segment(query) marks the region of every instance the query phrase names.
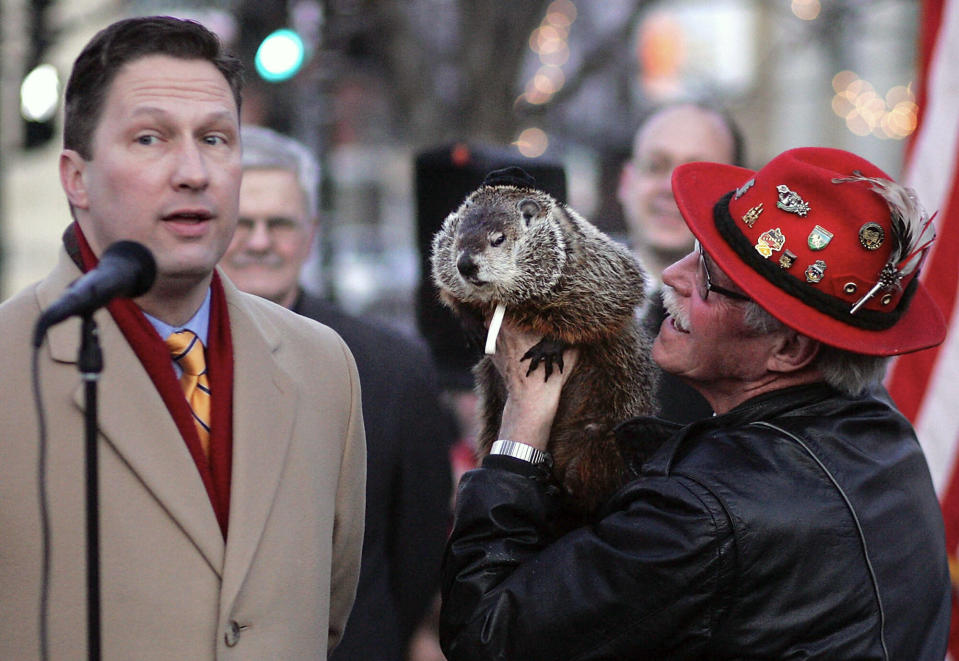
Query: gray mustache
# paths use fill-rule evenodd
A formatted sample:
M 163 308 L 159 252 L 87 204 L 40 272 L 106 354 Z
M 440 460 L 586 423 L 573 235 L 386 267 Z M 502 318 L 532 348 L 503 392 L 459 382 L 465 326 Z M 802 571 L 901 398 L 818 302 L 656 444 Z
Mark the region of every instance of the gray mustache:
M 262 266 L 272 268 L 278 268 L 284 264 L 284 260 L 276 254 L 271 253 L 264 255 L 252 255 L 245 253 L 239 253 L 229 258 L 229 264 L 237 268 L 241 268 L 251 266 Z

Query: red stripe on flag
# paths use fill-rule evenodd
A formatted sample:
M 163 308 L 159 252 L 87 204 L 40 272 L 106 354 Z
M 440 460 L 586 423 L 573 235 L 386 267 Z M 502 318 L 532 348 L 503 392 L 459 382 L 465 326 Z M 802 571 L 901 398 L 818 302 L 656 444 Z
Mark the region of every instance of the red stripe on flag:
M 924 284 L 948 322 L 951 318 L 959 288 L 959 266 L 955 257 L 959 254 L 959 182 L 954 178 L 946 206 L 936 218 L 937 232 L 935 247 L 923 269 L 922 278 Z M 939 355 L 941 346 L 897 358 L 887 384 L 890 394 L 903 414 L 915 423 L 933 370 Z M 957 333 L 957 328 L 949 331 Z
M 955 302 L 958 279 L 954 259 L 959 241 L 959 190 L 955 176 L 948 197 L 936 219 L 937 231 L 936 243 L 921 277 L 948 322 Z M 886 381 L 888 391 L 903 414 L 915 424 L 940 352 L 940 346 L 897 358 Z M 923 128 L 923 120 L 929 97 L 929 77 L 932 57 L 940 35 L 946 0 L 923 0 L 920 30 L 919 57 L 919 80 L 917 84 L 918 130 L 913 133 L 906 149 L 906 172 L 914 158 L 929 158 L 928 154 L 918 154 L 913 151 Z M 926 205 L 937 204 L 937 200 L 922 200 Z
M 955 26 L 943 22 L 958 20 L 953 0 L 923 0 L 919 37 L 919 73 L 915 88 L 918 107 L 917 128 L 906 147 L 906 172 L 921 178 L 923 170 L 942 175 L 943 181 L 936 181 L 926 194 L 936 198 L 921 200 L 931 212 L 940 206 L 936 220 L 937 240 L 921 275 L 923 284 L 950 324 L 955 318 L 959 271 L 956 261 L 959 245 L 959 166 L 955 166 L 957 146 L 951 136 L 942 135 L 956 96 L 955 77 L 946 75 L 953 66 L 955 44 L 945 41 L 956 37 Z M 951 386 L 946 384 L 952 375 L 942 373 L 952 366 L 936 365 L 946 354 L 937 348 L 898 357 L 894 363 L 886 384 L 892 397 L 905 415 L 931 438 L 921 439 L 932 446 L 952 442 L 950 447 L 936 447 L 937 461 L 949 464 L 934 467 L 944 478 L 938 488 L 945 527 L 946 545 L 953 584 L 953 608 L 949 644 L 950 659 L 959 659 L 959 604 L 955 587 L 959 574 L 956 553 L 959 542 L 959 473 L 956 460 L 959 438 L 951 438 L 935 417 L 953 409 L 949 401 L 941 401 L 952 394 L 932 390 Z M 947 328 L 947 344 L 954 346 L 959 328 Z M 937 437 L 929 432 L 930 426 L 944 432 Z M 948 113 L 934 118 L 930 112 Z M 946 182 L 950 187 L 943 190 L 938 187 Z
M 956 261 L 956 256 L 959 252 L 959 182 L 954 178 L 945 215 L 945 220 L 941 223 L 937 240 L 942 242 L 931 257 L 932 263 L 925 281 L 934 299 L 949 320 L 953 319 L 959 280 L 959 265 Z M 959 445 L 959 439 L 953 439 L 953 462 L 949 469 L 949 478 L 940 498 L 945 528 L 947 554 L 950 559 L 950 570 L 954 586 L 959 577 L 954 573 L 959 542 L 959 474 L 955 460 L 955 450 Z M 955 587 L 953 593 L 953 608 L 949 646 L 951 658 L 959 659 L 959 604 Z M 934 366 L 934 362 L 928 368 L 926 375 L 927 380 Z M 959 332 L 957 328 L 949 328 L 950 335 Z M 924 382 L 923 391 L 927 388 Z
M 939 347 L 933 348 L 898 358 L 893 364 L 888 383 L 888 390 L 890 395 L 903 415 L 915 424 L 918 413 L 928 385 L 929 378 L 935 365 L 939 351 Z

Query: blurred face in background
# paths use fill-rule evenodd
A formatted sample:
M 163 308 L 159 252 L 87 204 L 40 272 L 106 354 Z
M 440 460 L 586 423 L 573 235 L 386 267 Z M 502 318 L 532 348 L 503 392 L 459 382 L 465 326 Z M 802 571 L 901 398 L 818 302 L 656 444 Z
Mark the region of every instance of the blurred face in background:
M 240 191 L 238 223 L 233 239 L 220 266 L 239 289 L 268 299 L 286 307 L 291 307 L 297 297 L 299 272 L 310 252 L 315 226 L 315 222 L 308 209 L 307 201 L 294 172 L 282 169 L 246 169 L 243 175 Z
M 660 263 L 658 270 L 687 254 L 693 246 L 693 239 L 675 203 L 671 188 L 671 175 L 674 168 L 683 163 L 699 161 L 730 163 L 734 160 L 734 141 L 723 119 L 715 112 L 692 105 L 680 105 L 661 110 L 649 118 L 638 131 L 634 142 L 632 159 L 625 165 L 620 178 L 618 195 L 633 248 Z

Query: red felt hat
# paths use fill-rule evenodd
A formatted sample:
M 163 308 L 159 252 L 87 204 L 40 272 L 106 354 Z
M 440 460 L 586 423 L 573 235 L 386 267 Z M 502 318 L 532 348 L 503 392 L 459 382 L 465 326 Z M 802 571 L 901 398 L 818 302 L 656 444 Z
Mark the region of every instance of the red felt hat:
M 826 148 L 798 148 L 782 153 L 758 171 L 716 163 L 689 163 L 674 169 L 671 185 L 680 210 L 688 226 L 720 269 L 760 306 L 788 326 L 828 345 L 858 353 L 882 356 L 900 354 L 935 346 L 946 337 L 943 316 L 916 275 L 931 241 L 932 231 L 914 198 L 877 167 L 850 152 Z

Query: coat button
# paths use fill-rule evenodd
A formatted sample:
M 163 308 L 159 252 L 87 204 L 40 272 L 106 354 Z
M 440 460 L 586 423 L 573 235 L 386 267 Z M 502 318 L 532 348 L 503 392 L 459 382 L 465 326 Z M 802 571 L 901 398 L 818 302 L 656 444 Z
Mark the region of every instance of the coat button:
M 239 641 L 241 629 L 240 625 L 235 620 L 231 620 L 224 635 L 225 643 L 228 647 L 234 647 Z

